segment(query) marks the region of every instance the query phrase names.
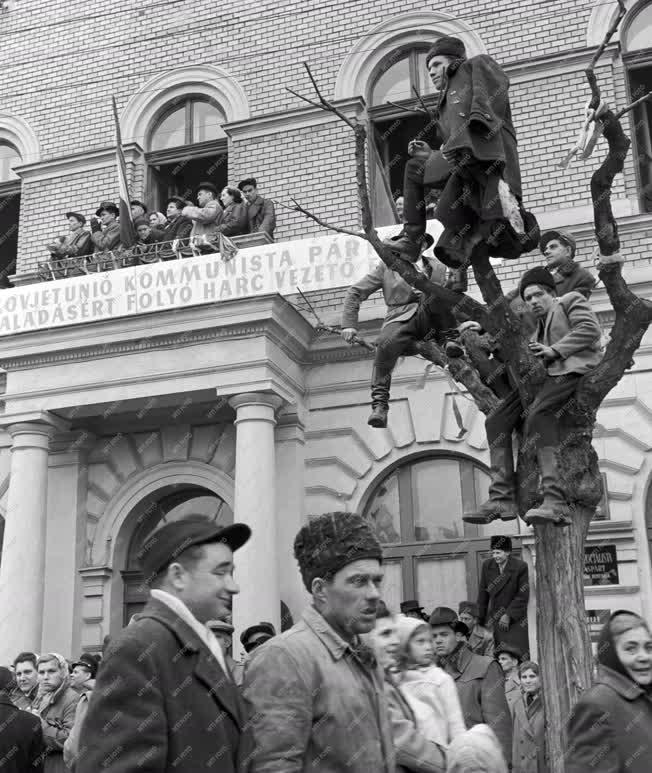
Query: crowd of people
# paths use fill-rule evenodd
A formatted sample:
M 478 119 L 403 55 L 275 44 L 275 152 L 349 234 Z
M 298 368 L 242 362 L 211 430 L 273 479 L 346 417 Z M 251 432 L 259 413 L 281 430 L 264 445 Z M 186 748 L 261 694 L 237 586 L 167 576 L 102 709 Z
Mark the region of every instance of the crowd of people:
M 477 602 L 463 601 L 457 610 L 440 605 L 427 616 L 417 600 L 404 601 L 397 615 L 382 601 L 383 551 L 370 522 L 354 513 L 337 512 L 311 518 L 297 533 L 293 550 L 310 601 L 299 622 L 280 634 L 266 621 L 250 627 L 240 637 L 247 654 L 241 664 L 232 660 L 232 605 L 239 588 L 234 579 L 234 556 L 252 534 L 245 524 L 223 526 L 197 515 L 162 525 L 145 539 L 140 559 L 151 599 L 113 640 L 105 639 L 103 657 L 85 653 L 70 664 L 58 653 L 19 653 L 10 667 L 0 667 L 0 771 L 152 773 L 214 769 L 224 773 L 374 772 L 459 773 L 547 773 L 549 769 L 544 740 L 543 687 L 539 665 L 505 639 L 505 628 L 497 625 L 505 610 L 489 606 L 484 618 Z M 652 637 L 648 623 L 635 613 L 620 610 L 610 615 L 598 642 L 596 683 L 582 695 L 568 722 L 566 773 L 648 773 L 652 759 Z M 491 559 L 506 569 L 504 537 Z
M 253 233 L 265 233 L 272 241 L 276 224 L 275 206 L 272 200 L 260 195 L 256 179 L 252 177 L 241 180 L 237 187 L 226 186 L 220 192 L 212 182 L 201 182 L 196 192 L 197 205 L 178 196 L 171 196 L 166 203 L 166 212 L 148 212 L 146 204 L 139 200 L 131 200 L 130 206 L 135 235 L 135 243 L 126 246 L 119 220 L 119 207 L 112 201 L 102 201 L 88 225 L 84 214 L 74 211 L 65 212 L 69 232 L 54 239 L 46 246 L 59 271 L 69 259 L 91 259 L 103 253 L 117 253 L 131 259 L 131 263 L 149 263 L 220 250 L 220 237 L 230 237 Z

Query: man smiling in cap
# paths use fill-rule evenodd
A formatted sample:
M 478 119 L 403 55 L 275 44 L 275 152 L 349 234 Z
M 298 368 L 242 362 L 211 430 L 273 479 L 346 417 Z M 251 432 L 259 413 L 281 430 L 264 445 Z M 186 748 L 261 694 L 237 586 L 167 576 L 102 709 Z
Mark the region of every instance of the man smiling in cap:
M 140 555 L 145 582 L 151 589 L 151 599 L 141 614 L 113 642 L 98 674 L 95 693 L 84 724 L 84 751 L 80 754 L 75 773 L 95 773 L 110 764 L 111 773 L 126 773 L 139 770 L 195 773 L 216 764 L 223 773 L 236 773 L 251 750 L 244 708 L 218 642 L 206 624 L 210 620 L 226 620 L 232 612 L 232 597 L 240 591 L 233 578 L 233 553 L 249 539 L 251 529 L 242 523 L 224 527 L 196 514 L 158 528 L 145 539 Z

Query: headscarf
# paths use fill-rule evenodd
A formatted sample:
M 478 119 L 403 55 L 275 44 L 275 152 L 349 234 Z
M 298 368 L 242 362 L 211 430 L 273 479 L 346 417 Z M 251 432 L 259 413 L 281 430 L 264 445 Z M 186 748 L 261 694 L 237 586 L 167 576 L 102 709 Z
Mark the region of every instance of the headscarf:
M 631 680 L 631 677 L 618 657 L 615 644 L 615 638 L 628 631 L 642 626 L 649 630 L 649 627 L 644 619 L 637 614 L 627 610 L 617 610 L 612 614 L 600 633 L 597 648 L 597 659 L 599 664 L 613 670 Z
M 507 767 L 498 741 L 494 733 L 487 724 L 478 724 L 453 739 L 447 750 L 447 773 L 464 773 L 469 770 L 478 771 L 485 773 L 507 773 Z

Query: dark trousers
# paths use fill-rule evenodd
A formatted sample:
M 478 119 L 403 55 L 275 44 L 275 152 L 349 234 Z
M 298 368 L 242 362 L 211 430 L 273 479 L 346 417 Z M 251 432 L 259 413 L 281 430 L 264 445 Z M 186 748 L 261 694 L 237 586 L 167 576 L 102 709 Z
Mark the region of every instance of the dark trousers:
M 443 308 L 434 298 L 423 298 L 414 315 L 408 320 L 388 323 L 382 329 L 377 340 L 371 387 L 373 405 L 387 405 L 389 400 L 392 372 L 400 356 L 415 354 L 415 342 L 423 340 L 431 331 L 435 331 L 435 339 L 439 344 L 445 340 L 444 332 L 455 329 L 457 323 L 450 309 Z
M 425 233 L 426 227 L 426 213 L 425 194 L 426 186 L 424 182 L 425 166 L 425 161 L 415 158 L 410 158 L 406 164 L 404 172 L 404 184 L 403 188 L 404 206 L 403 216 L 406 229 L 411 235 L 419 235 Z
M 559 427 L 565 409 L 576 390 L 580 375 L 572 373 L 560 376 L 547 376 L 536 398 L 528 408 L 524 410 L 518 391 L 514 390 L 501 400 L 496 410 L 486 418 L 485 427 L 490 447 L 504 446 L 511 438 L 512 431 L 524 421 L 524 434 L 526 438 L 534 441 L 538 447 L 555 447 L 559 445 L 560 436 Z

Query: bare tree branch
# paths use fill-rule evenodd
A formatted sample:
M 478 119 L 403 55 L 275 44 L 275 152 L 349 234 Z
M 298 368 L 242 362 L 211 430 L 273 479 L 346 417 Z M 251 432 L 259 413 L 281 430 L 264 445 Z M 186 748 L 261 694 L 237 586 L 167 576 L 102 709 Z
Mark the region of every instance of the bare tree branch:
M 642 97 L 636 100 L 630 104 L 623 108 L 615 114 L 615 118 L 618 120 L 625 114 L 644 102 L 652 98 L 652 90 Z
M 302 206 L 293 198 L 289 199 L 293 202 L 294 206 L 291 207 L 281 202 L 274 200 L 274 203 L 285 209 L 294 212 L 298 212 L 302 214 L 315 222 L 319 225 L 330 230 L 359 238 L 365 238 L 364 234 L 358 231 L 358 232 L 331 224 L 323 220 Z
M 592 96 L 590 107 L 595 110 L 600 105 L 601 94 L 595 73 L 595 65 L 604 52 L 611 38 L 617 29 L 621 21 L 626 14 L 627 10 L 623 0 L 617 0 L 619 8 L 617 15 L 607 31 L 602 42 L 595 53 L 585 73 L 588 82 L 591 89 Z

